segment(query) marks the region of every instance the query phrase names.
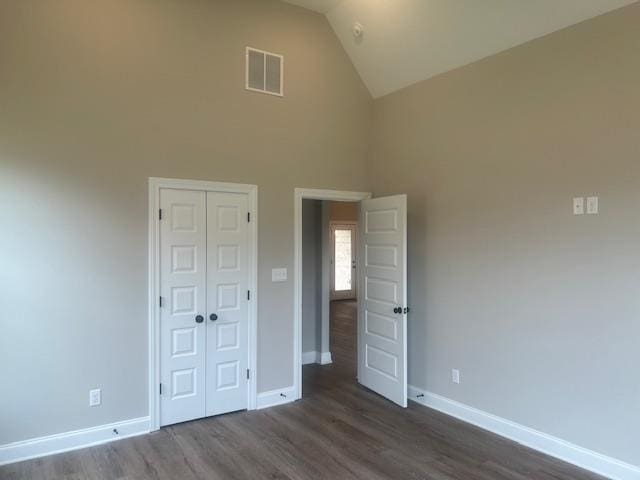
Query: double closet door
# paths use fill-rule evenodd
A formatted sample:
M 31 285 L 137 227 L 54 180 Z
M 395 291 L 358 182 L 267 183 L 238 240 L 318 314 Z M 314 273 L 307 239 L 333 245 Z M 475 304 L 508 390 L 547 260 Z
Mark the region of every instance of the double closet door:
M 248 407 L 248 294 L 249 288 L 248 239 L 248 194 L 172 189 L 160 189 L 160 291 L 161 379 L 160 424 L 166 425 L 243 409 Z

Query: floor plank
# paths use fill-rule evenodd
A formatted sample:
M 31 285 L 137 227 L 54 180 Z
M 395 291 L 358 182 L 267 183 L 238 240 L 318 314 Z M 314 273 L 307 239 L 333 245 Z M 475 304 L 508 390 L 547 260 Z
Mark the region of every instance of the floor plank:
M 30 479 L 91 480 L 192 480 L 276 479 L 289 480 L 339 479 L 394 480 L 408 479 L 433 480 L 537 480 L 602 479 L 597 476 L 415 403 L 403 410 L 356 383 L 356 304 L 352 301 L 338 301 L 331 304 L 331 337 L 332 365 L 306 365 L 303 371 L 303 399 L 294 403 L 259 411 L 233 413 L 171 426 L 151 434 L 76 451 L 0 467 L 0 480 Z

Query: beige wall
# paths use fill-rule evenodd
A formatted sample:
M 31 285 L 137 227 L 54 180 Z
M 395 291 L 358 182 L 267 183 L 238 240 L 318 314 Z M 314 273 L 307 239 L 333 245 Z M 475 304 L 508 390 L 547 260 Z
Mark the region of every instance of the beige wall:
M 302 203 L 302 352 L 321 352 L 322 282 L 322 258 L 323 254 L 322 229 L 322 201 L 303 198 Z
M 259 275 L 258 390 L 263 391 L 292 385 L 293 245 L 293 187 L 308 187 L 362 190 L 372 101 L 324 17 L 274 0 L 203 0 L 28 0 L 0 1 L 0 214 L 4 225 L 0 239 L 2 256 L 0 336 L 0 426 L 0 444 L 147 415 L 147 177 L 154 176 L 251 183 L 259 186 Z M 285 98 L 280 98 L 244 91 L 244 49 L 246 44 L 285 55 Z M 102 387 L 104 403 L 98 408 L 88 408 L 88 390 Z M 285 283 L 270 283 L 272 267 L 288 267 L 290 279 Z
M 409 383 L 609 455 L 640 465 L 638 444 L 640 392 L 637 371 L 640 360 L 640 41 L 640 4 L 635 5 L 562 31 L 392 94 L 375 102 L 371 177 L 375 195 L 408 193 L 409 203 L 409 378 Z M 600 215 L 572 216 L 572 196 L 600 195 Z M 461 369 L 461 385 L 450 381 L 452 367 Z

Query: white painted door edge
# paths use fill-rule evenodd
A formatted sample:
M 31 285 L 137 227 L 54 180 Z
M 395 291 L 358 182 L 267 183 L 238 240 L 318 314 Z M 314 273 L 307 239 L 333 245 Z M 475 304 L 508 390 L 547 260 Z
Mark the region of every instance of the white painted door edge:
M 160 379 L 160 363 L 159 295 L 160 290 L 159 265 L 159 222 L 160 188 L 170 188 L 247 194 L 250 218 L 249 235 L 249 286 L 251 293 L 251 300 L 249 308 L 248 351 L 248 362 L 250 373 L 248 396 L 248 410 L 257 409 L 257 353 L 258 289 L 257 285 L 258 223 L 258 187 L 253 185 L 182 179 L 174 179 L 150 177 L 148 183 L 149 206 L 148 217 L 148 325 L 149 375 L 148 377 L 149 397 L 149 430 L 154 431 L 160 429 L 160 395 L 159 391 Z
M 366 192 L 344 191 L 317 189 L 295 188 L 294 193 L 294 269 L 293 273 L 294 289 L 294 328 L 293 349 L 294 353 L 293 364 L 293 393 L 296 400 L 302 397 L 302 203 L 303 199 L 334 201 L 358 202 L 372 197 L 371 193 Z M 322 299 L 329 298 L 328 286 L 323 283 Z
M 528 447 L 603 476 L 616 480 L 640 480 L 640 466 L 636 466 L 593 451 L 553 436 L 447 398 L 409 385 L 408 390 L 408 399 L 489 431 Z

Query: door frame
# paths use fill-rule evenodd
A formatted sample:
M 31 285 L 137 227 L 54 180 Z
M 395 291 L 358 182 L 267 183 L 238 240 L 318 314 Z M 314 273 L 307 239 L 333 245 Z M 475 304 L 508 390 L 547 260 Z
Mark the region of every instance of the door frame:
M 302 205 L 304 199 L 331 201 L 359 202 L 371 198 L 372 194 L 367 192 L 330 190 L 322 189 L 294 188 L 294 267 L 293 271 L 294 293 L 294 304 L 293 369 L 293 382 L 294 400 L 302 398 L 302 225 L 303 221 L 302 214 Z M 327 281 L 323 281 L 322 292 L 323 317 L 324 319 L 324 306 L 329 304 L 329 283 L 327 277 Z M 323 321 L 322 330 L 322 336 L 325 337 L 328 333 L 328 322 Z
M 357 245 L 358 237 L 358 221 L 329 221 L 330 239 L 331 243 L 330 248 L 330 293 L 330 301 L 357 298 L 358 290 L 357 271 L 358 255 L 357 257 L 358 249 Z M 352 245 L 352 262 L 356 261 L 355 276 L 352 271 L 352 281 L 354 285 L 351 291 L 353 291 L 353 298 L 350 294 L 342 299 L 340 295 L 336 295 L 335 286 L 335 240 L 334 233 L 336 229 L 341 229 L 338 227 L 345 227 L 345 229 L 353 229 L 353 237 L 351 241 Z
M 149 177 L 148 182 L 148 310 L 148 380 L 149 430 L 155 431 L 160 429 L 160 312 L 159 308 L 160 276 L 159 220 L 160 192 L 162 188 L 246 194 L 248 198 L 248 208 L 250 216 L 248 245 L 249 259 L 249 288 L 252 294 L 248 310 L 248 364 L 250 371 L 248 394 L 248 410 L 256 410 L 257 388 L 257 355 L 258 287 L 257 283 L 258 227 L 258 187 L 254 185 L 195 180 Z

